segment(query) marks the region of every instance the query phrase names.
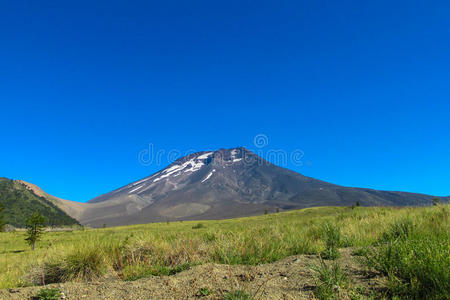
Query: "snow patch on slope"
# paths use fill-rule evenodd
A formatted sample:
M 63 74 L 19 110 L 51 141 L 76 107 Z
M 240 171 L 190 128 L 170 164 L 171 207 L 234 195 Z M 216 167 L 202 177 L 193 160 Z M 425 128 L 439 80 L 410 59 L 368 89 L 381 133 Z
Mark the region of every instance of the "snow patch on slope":
M 197 157 L 197 159 L 206 159 L 213 154 L 213 152 L 209 152 L 207 153 L 206 153 Z
M 238 152 L 239 151 L 235 149 L 231 151 L 231 157 L 232 163 L 238 162 L 242 160 L 242 158 L 237 158 Z
M 142 188 L 143 186 L 144 188 L 144 185 L 140 185 L 142 186 L 137 186 L 139 187 L 135 188 L 129 192 L 127 193 L 130 194 Z
M 193 172 L 198 171 L 201 167 L 205 165 L 205 163 L 201 161 L 196 161 L 196 159 L 192 159 L 180 165 L 175 165 L 162 171 L 163 175 L 160 176 L 154 179 L 153 182 L 156 182 L 160 180 L 168 177 L 174 174 L 176 174 L 173 176 L 178 176 L 181 171 L 188 172 Z M 206 155 L 205 153 L 202 157 Z
M 214 169 L 213 168 L 212 172 L 209 173 L 206 178 L 201 181 L 202 183 L 209 179 L 216 170 Z

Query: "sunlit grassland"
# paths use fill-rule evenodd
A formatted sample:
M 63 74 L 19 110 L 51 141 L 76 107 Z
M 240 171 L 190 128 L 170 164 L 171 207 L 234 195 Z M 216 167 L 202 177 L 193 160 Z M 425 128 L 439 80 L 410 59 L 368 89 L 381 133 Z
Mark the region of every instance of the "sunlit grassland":
M 434 207 L 399 208 L 371 207 L 357 207 L 353 209 L 346 207 L 319 207 L 252 217 L 226 220 L 170 222 L 99 229 L 76 230 L 69 232 L 47 232 L 33 252 L 24 241 L 25 232 L 0 233 L 0 288 L 8 288 L 31 284 L 25 275 L 38 266 L 44 266 L 47 283 L 68 280 L 88 280 L 110 272 L 123 280 L 132 280 L 151 275 L 169 275 L 188 268 L 193 265 L 211 262 L 233 264 L 258 264 L 272 262 L 291 255 L 302 254 L 318 254 L 326 250 L 323 235 L 324 224 L 331 224 L 339 229 L 343 237 L 339 247 L 349 247 L 360 248 L 377 246 L 395 225 L 405 219 L 411 220 L 417 228 L 426 228 L 431 232 L 438 231 L 440 239 L 437 243 L 442 243 L 443 255 L 448 254 L 449 229 L 448 220 L 450 206 L 442 205 Z

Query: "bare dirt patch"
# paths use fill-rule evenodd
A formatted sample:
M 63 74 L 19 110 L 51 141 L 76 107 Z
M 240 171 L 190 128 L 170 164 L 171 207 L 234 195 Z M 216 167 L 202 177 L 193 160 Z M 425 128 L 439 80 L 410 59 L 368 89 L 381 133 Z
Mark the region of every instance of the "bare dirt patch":
M 95 282 L 82 283 L 72 282 L 48 285 L 48 287 L 57 288 L 64 293 L 65 299 L 222 299 L 226 293 L 242 291 L 256 299 L 313 299 L 316 284 L 315 273 L 310 267 L 319 265 L 319 258 L 315 255 L 302 255 L 298 256 L 292 256 L 274 263 L 256 266 L 207 264 L 195 267 L 172 276 L 157 276 L 131 281 L 122 281 L 111 277 Z M 350 287 L 348 291 L 342 294 L 342 298 L 348 298 L 358 286 L 359 293 L 363 296 L 382 288 L 382 278 L 377 274 L 371 273 L 358 263 L 356 258 L 352 254 L 352 249 L 341 249 L 342 256 L 339 261 L 344 271 L 349 275 Z M 43 287 L 26 287 L 16 289 L 0 290 L 0 299 L 30 299 Z

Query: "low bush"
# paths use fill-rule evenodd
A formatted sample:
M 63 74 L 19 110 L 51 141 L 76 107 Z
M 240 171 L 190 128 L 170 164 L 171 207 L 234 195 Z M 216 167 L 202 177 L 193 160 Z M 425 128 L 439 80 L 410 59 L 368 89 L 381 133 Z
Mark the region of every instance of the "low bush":
M 211 289 L 204 287 L 202 288 L 201 288 L 197 291 L 196 296 L 197 297 L 204 297 L 212 295 L 214 293 Z
M 128 281 L 133 281 L 142 278 L 151 277 L 149 276 L 153 275 L 153 271 L 151 267 L 147 265 L 143 264 L 135 264 L 131 265 L 128 265 L 124 267 L 121 271 L 120 276 L 123 280 Z
M 201 229 L 206 227 L 203 223 L 199 223 L 195 225 L 191 228 L 194 229 Z
M 43 288 L 36 294 L 37 295 L 31 298 L 34 300 L 57 300 L 61 298 L 61 293 L 58 289 L 52 288 Z

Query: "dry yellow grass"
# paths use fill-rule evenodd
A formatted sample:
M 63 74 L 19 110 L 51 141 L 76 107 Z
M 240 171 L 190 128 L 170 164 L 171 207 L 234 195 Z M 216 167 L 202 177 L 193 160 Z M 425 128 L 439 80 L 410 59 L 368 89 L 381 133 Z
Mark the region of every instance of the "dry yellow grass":
M 101 264 L 97 272 L 110 272 L 125 280 L 131 280 L 155 274 L 172 274 L 196 264 L 211 262 L 234 264 L 258 264 L 272 262 L 291 255 L 306 253 L 318 253 L 325 249 L 321 236 L 322 224 L 327 221 L 339 227 L 345 239 L 346 246 L 359 247 L 370 245 L 377 241 L 390 225 L 408 216 L 420 223 L 423 218 L 442 212 L 446 217 L 449 213 L 449 206 L 435 207 L 399 208 L 375 207 L 371 208 L 359 207 L 353 209 L 345 207 L 318 207 L 254 217 L 214 221 L 200 221 L 205 227 L 194 229 L 199 221 L 145 224 L 101 229 L 87 229 L 68 232 L 50 232 L 45 234 L 43 240 L 38 243 L 35 251 L 31 251 L 24 240 L 24 232 L 0 233 L 0 288 L 9 288 L 31 284 L 23 275 L 46 262 L 47 266 L 56 266 L 66 273 L 66 279 L 74 280 L 86 278 L 78 276 L 79 270 L 94 264 Z

